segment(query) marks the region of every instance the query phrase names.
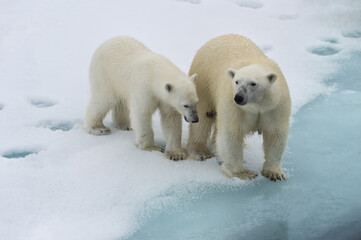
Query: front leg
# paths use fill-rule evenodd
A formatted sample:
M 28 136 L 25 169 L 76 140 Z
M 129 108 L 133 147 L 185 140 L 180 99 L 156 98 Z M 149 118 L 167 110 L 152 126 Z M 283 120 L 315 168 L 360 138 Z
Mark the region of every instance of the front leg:
M 221 168 L 223 173 L 228 177 L 237 177 L 241 179 L 248 180 L 255 178 L 258 173 L 245 169 L 243 165 L 243 136 L 236 133 L 238 132 L 232 132 L 225 129 L 221 126 L 217 126 L 217 138 L 216 140 L 217 144 L 217 151 L 223 162 Z
M 187 158 L 186 151 L 181 147 L 182 127 L 182 116 L 173 108 L 169 106 L 160 106 L 161 124 L 163 133 L 165 137 L 166 141 L 165 157 L 169 159 L 177 161 L 178 160 L 182 160 Z
M 195 160 L 202 161 L 214 157 L 214 154 L 208 149 L 207 144 L 211 131 L 212 126 L 215 120 L 206 116 L 206 114 L 199 113 L 199 123 L 193 123 L 189 124 L 189 133 L 187 145 L 187 151 L 190 158 Z M 199 108 L 202 109 L 202 107 Z
M 157 151 L 164 152 L 163 148 L 159 146 L 154 144 L 154 135 L 152 127 L 152 112 L 143 112 L 136 108 L 132 108 L 131 113 L 131 124 L 133 129 L 135 133 L 136 138 L 135 143 L 136 141 L 136 146 L 140 149 L 148 151 Z
M 265 161 L 263 166 L 262 175 L 268 178 L 273 181 L 282 180 L 286 180 L 286 174 L 282 170 L 281 163 L 281 159 L 283 155 L 286 146 L 288 134 L 277 131 L 273 132 L 269 131 L 263 131 L 263 145 L 265 156 Z

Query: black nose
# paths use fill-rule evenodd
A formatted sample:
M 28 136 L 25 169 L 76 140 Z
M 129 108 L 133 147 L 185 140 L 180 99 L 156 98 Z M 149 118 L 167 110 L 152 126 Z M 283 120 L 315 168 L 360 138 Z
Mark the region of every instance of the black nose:
M 197 123 L 199 120 L 197 116 L 195 119 L 194 117 L 194 121 L 193 119 L 192 123 Z
M 244 100 L 244 97 L 240 95 L 235 95 L 234 100 L 237 104 L 241 105 Z

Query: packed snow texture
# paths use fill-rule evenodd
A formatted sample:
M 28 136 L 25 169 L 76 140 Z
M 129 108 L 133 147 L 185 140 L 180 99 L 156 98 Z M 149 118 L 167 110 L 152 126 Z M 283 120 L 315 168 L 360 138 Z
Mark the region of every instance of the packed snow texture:
M 119 35 L 131 36 L 146 44 L 152 51 L 165 55 L 186 73 L 197 50 L 209 39 L 224 34 L 235 33 L 247 36 L 265 51 L 268 56 L 278 62 L 288 82 L 292 98 L 294 114 L 305 104 L 321 94 L 333 91 L 333 87 L 327 87 L 322 80 L 339 69 L 338 60 L 349 56 L 356 49 L 360 49 L 359 3 L 355 1 L 243 1 L 201 0 L 107 1 L 69 1 L 22 1 L 2 1 L 0 11 L 0 218 L 0 239 L 125 239 L 139 229 L 149 216 L 159 209 L 173 208 L 214 189 L 241 189 L 264 179 L 260 176 L 253 181 L 244 181 L 237 179 L 228 179 L 221 174 L 216 157 L 204 162 L 189 161 L 172 162 L 166 159 L 160 153 L 139 151 L 134 145 L 134 133 L 115 130 L 108 116 L 105 123 L 113 132 L 107 136 L 94 136 L 81 129 L 89 96 L 88 71 L 91 55 L 101 43 L 111 37 Z M 259 136 L 248 139 L 249 148 L 245 151 L 246 167 L 259 172 L 263 161 L 262 141 Z M 157 144 L 166 144 L 161 132 L 159 116 L 155 114 L 153 123 Z M 187 138 L 187 124 L 183 126 L 183 144 Z M 285 170 L 289 175 L 293 166 L 287 165 Z

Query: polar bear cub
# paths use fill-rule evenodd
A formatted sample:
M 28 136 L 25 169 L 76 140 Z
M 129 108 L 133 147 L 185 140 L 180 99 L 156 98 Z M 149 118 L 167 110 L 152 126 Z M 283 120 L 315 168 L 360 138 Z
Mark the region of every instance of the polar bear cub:
M 217 153 L 223 161 L 221 168 L 225 175 L 229 177 L 237 177 L 243 179 L 251 179 L 257 176 L 256 172 L 245 169 L 243 165 L 243 153 L 244 137 L 257 132 L 263 134 L 263 145 L 265 157 L 265 161 L 263 166 L 262 175 L 272 180 L 282 180 L 286 178 L 281 166 L 281 159 L 285 149 L 288 137 L 291 106 L 291 101 L 286 81 L 280 69 L 276 63 L 265 56 L 261 50 L 250 40 L 242 36 L 232 34 L 218 37 L 209 41 L 199 49 L 191 65 L 190 74 L 197 72 L 199 77 L 196 84 L 199 101 L 197 108 L 199 116 L 199 123 L 189 125 L 189 137 L 187 145 L 189 157 L 198 160 L 203 160 L 214 156 L 207 148 L 207 141 L 214 123 L 214 133 Z
M 195 87 L 196 73 L 189 77 L 180 70 L 167 58 L 151 51 L 144 45 L 133 38 L 121 36 L 113 38 L 103 43 L 95 52 L 92 58 L 89 75 L 90 80 L 91 96 L 85 119 L 85 128 L 90 134 L 99 135 L 110 134 L 110 129 L 104 126 L 103 120 L 110 110 L 112 114 L 112 121 L 117 128 L 124 130 L 134 129 L 136 146 L 141 149 L 150 151 L 155 150 L 164 152 L 162 147 L 155 145 L 152 124 L 152 115 L 159 108 L 161 119 L 161 125 L 166 141 L 165 156 L 173 160 L 186 159 L 186 151 L 181 148 L 182 116 L 189 122 L 198 122 L 196 107 L 198 99 Z

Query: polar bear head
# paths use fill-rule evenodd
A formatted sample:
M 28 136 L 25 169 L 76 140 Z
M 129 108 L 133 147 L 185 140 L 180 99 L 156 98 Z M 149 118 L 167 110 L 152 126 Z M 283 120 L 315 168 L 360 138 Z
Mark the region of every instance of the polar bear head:
M 180 79 L 178 79 L 172 83 L 168 83 L 165 85 L 166 97 L 165 101 L 176 109 L 179 113 L 183 115 L 184 119 L 188 122 L 196 123 L 199 120 L 196 108 L 198 101 L 197 93 L 194 81 L 195 82 L 197 78 L 197 74 L 194 74 L 190 77 L 185 76 Z
M 256 103 L 262 101 L 266 93 L 277 79 L 277 75 L 275 73 L 267 71 L 267 70 L 264 66 L 257 64 L 253 64 L 242 68 L 238 70 L 228 69 L 228 75 L 231 77 L 233 86 L 234 94 L 234 99 L 235 103 L 241 106 L 251 103 Z

